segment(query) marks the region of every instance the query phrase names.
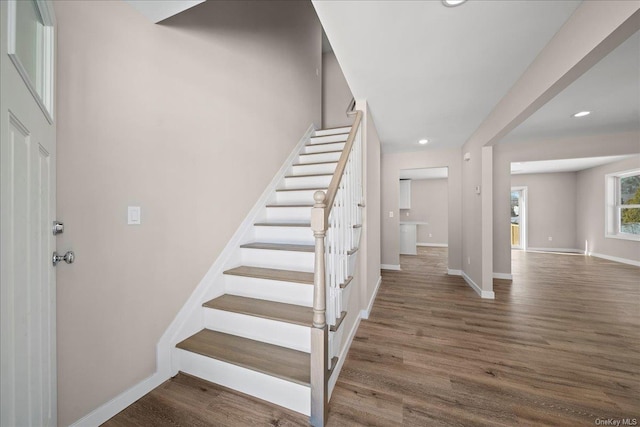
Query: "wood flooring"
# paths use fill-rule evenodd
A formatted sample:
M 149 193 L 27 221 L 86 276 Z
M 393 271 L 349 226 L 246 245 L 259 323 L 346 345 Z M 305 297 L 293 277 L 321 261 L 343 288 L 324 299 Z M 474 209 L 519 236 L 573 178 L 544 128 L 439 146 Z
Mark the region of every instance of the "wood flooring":
M 330 401 L 328 426 L 594 426 L 600 420 L 640 419 L 640 268 L 584 256 L 513 251 L 513 281 L 495 280 L 496 300 L 483 300 L 459 277 L 446 275 L 446 249 L 420 247 L 418 256 L 401 256 L 402 271 L 383 272 L 383 281 L 369 320 L 362 321 Z M 308 426 L 307 417 L 225 388 L 180 373 L 142 398 L 107 422 L 105 426 Z

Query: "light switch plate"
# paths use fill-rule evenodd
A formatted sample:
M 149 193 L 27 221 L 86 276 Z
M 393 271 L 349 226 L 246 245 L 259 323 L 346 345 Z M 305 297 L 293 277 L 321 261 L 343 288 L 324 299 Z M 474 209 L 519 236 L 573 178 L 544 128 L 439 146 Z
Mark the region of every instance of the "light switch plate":
M 140 225 L 141 223 L 141 208 L 138 206 L 129 206 L 128 209 L 128 225 Z

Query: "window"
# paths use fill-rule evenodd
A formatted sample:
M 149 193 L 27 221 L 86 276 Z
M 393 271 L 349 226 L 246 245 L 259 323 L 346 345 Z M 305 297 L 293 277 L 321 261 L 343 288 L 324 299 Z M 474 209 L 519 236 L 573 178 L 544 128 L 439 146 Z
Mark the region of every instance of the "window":
M 635 170 L 606 175 L 606 237 L 627 239 L 634 240 L 640 240 L 640 169 Z
M 45 2 L 41 0 L 10 0 L 8 4 L 8 54 L 32 95 L 50 123 L 53 123 L 53 104 L 54 36 L 54 22 L 51 2 Z

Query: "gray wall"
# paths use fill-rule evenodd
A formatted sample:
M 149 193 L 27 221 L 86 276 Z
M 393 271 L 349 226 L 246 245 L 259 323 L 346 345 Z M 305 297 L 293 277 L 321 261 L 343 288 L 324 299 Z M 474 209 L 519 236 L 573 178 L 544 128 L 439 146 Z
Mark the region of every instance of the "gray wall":
M 493 156 L 489 155 L 503 137 L 570 84 L 637 30 L 636 21 L 631 17 L 639 11 L 636 5 L 629 2 L 583 2 L 538 55 L 523 74 L 464 144 L 461 151 L 471 153 L 472 159 L 463 166 L 462 183 L 463 217 L 462 215 L 464 272 L 484 290 L 492 289 L 493 272 L 510 272 L 510 241 L 508 232 L 499 242 L 495 241 L 494 231 L 498 233 L 508 228 L 494 226 L 501 211 L 495 205 L 498 199 L 508 202 L 508 198 L 493 197 L 496 187 L 496 174 L 504 173 L 496 169 Z M 482 184 L 481 195 L 475 198 L 473 188 Z M 600 147 L 606 149 L 607 144 L 600 135 Z M 537 150 L 544 155 L 544 147 L 537 146 Z M 575 153 L 564 156 L 564 158 L 576 158 Z M 566 149 L 558 146 L 551 149 Z M 504 210 L 508 220 L 508 210 Z M 637 135 L 634 143 L 637 148 Z
M 511 183 L 510 162 L 516 162 L 591 157 L 614 155 L 633 154 L 638 153 L 640 136 L 638 132 L 623 133 L 574 138 L 567 138 L 527 143 L 501 144 L 494 146 L 493 178 L 493 230 L 494 234 L 493 241 L 494 261 L 493 272 L 511 274 L 511 253 L 509 223 L 510 223 L 509 208 L 510 204 L 509 197 Z M 575 248 L 584 249 L 584 241 Z M 604 222 L 599 230 L 604 234 Z
M 359 263 L 357 291 L 355 285 L 350 291 L 350 305 L 344 331 L 349 331 L 359 315 L 359 310 L 367 308 L 375 290 L 380 274 L 381 245 L 380 214 L 380 180 L 381 144 L 373 117 L 365 101 L 358 101 L 357 108 L 365 112 L 363 119 L 363 133 L 365 144 L 365 206 L 363 214 L 365 221 L 359 256 Z M 323 121 L 323 127 L 327 128 L 352 125 L 354 118 L 347 116 L 345 112 L 348 104 L 352 100 L 352 95 L 342 71 L 333 52 L 327 52 L 322 55 L 323 67 L 322 103 Z M 347 340 L 347 333 L 342 338 Z
M 634 241 L 612 238 L 605 238 L 605 174 L 620 172 L 640 168 L 640 155 L 614 163 L 578 172 L 577 177 L 577 223 L 577 239 L 576 244 L 578 248 L 584 249 L 587 241 L 588 251 L 598 254 L 640 262 L 640 241 Z
M 459 149 L 451 149 L 447 150 L 430 150 L 417 152 L 397 153 L 383 153 L 382 157 L 381 188 L 382 199 L 381 203 L 382 251 L 382 264 L 399 266 L 399 223 L 400 219 L 399 202 L 399 177 L 401 169 L 409 169 L 439 167 L 448 167 L 448 178 L 447 182 L 448 192 L 448 268 L 454 270 L 462 270 L 462 231 L 461 227 L 462 205 L 461 197 L 462 157 Z M 389 212 L 393 212 L 394 216 L 389 218 Z
M 400 221 L 419 221 L 428 222 L 428 225 L 418 225 L 417 230 L 417 242 L 424 244 L 446 245 L 448 241 L 448 180 L 446 179 L 415 179 L 411 181 L 411 209 L 407 210 L 400 210 Z
M 57 247 L 76 250 L 77 260 L 73 266 L 58 270 L 58 371 L 59 425 L 70 424 L 155 372 L 155 347 L 158 340 L 311 123 L 321 124 L 321 28 L 310 2 L 206 2 L 155 26 L 123 1 L 55 1 L 58 22 L 58 214 L 66 227 Z M 127 205 L 142 207 L 142 225 L 126 226 Z
M 372 115 L 367 107 L 366 122 L 366 164 L 365 168 L 366 180 L 366 190 L 364 215 L 365 221 L 366 253 L 361 255 L 366 261 L 366 290 L 362 296 L 362 308 L 366 308 L 372 297 L 380 276 L 381 250 L 381 218 L 380 214 L 381 194 L 381 142 Z
M 511 176 L 511 186 L 526 186 L 528 194 L 527 221 L 526 225 L 528 234 L 527 246 L 531 249 L 575 249 L 576 235 L 576 173 L 571 171 L 566 173 L 522 174 Z M 551 236 L 553 241 L 548 241 Z
M 360 246 L 357 253 L 358 260 L 352 282 L 346 289 L 345 299 L 348 300 L 347 315 L 337 335 L 341 350 L 349 339 L 350 333 L 358 320 L 362 311 L 367 309 L 373 296 L 380 278 L 380 215 L 379 211 L 380 201 L 380 142 L 375 124 L 366 104 L 363 100 L 357 104 L 357 109 L 364 112 L 363 116 L 362 129 L 364 153 L 364 194 L 363 225 Z
M 333 52 L 322 53 L 322 124 L 323 128 L 328 128 L 352 125 L 353 119 L 347 116 L 345 112 L 349 103 L 353 97 L 350 90 L 341 68 Z

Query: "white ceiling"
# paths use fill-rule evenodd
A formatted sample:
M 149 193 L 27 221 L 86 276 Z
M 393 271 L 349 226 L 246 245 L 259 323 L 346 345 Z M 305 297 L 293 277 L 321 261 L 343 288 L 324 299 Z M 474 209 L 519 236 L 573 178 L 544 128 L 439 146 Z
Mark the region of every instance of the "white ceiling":
M 604 58 L 577 80 L 501 140 L 501 143 L 517 143 L 551 138 L 574 137 L 589 135 L 640 130 L 640 33 L 636 33 Z M 592 111 L 591 115 L 580 118 L 572 118 L 572 114 L 582 110 Z
M 400 170 L 400 179 L 410 179 L 414 180 L 425 179 L 444 179 L 448 178 L 448 167 L 440 167 L 438 168 L 428 168 L 410 169 L 406 169 Z
M 403 151 L 462 146 L 580 3 L 580 1 L 470 1 L 458 7 L 444 7 L 440 1 L 331 1 L 313 0 L 314 5 L 355 98 L 367 99 L 382 141 L 384 151 Z M 431 142 L 424 147 L 416 145 L 420 138 L 428 138 Z
M 588 158 L 566 159 L 543 161 L 519 162 L 515 162 L 511 163 L 511 174 L 531 174 L 546 173 L 573 172 L 587 169 L 625 159 L 634 155 L 620 155 L 618 156 L 594 157 Z

